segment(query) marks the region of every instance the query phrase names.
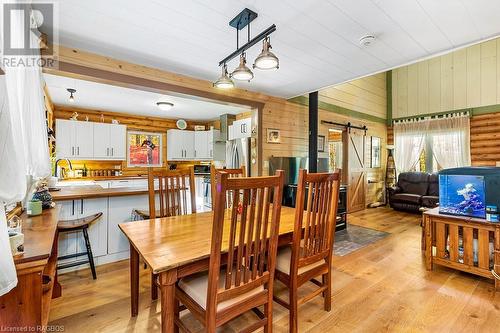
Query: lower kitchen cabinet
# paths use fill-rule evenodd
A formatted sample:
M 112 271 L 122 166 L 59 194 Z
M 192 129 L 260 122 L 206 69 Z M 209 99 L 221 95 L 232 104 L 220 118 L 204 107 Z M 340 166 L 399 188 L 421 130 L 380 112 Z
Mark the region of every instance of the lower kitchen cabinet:
M 114 197 L 109 197 L 108 226 L 108 254 L 113 254 L 129 250 L 129 243 L 117 225 L 124 222 L 131 222 L 132 210 L 135 209 L 139 209 L 148 210 L 149 204 L 148 194 L 144 194 L 142 195 L 138 195 Z

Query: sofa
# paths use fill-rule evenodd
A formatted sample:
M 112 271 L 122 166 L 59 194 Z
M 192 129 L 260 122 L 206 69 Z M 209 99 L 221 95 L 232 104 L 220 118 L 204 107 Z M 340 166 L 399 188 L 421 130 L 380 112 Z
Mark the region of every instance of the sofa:
M 433 208 L 437 206 L 439 202 L 439 185 L 437 173 L 432 174 L 421 172 L 404 172 L 399 175 L 396 186 L 388 189 L 390 207 L 394 209 L 413 212 L 419 212 L 421 207 Z

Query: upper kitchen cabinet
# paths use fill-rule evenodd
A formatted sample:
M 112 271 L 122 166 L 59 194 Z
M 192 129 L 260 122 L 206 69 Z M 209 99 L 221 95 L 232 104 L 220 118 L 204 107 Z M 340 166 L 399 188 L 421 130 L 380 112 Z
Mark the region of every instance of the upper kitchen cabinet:
M 59 158 L 82 159 L 93 159 L 93 123 L 89 122 L 56 119 L 56 157 Z
M 93 145 L 94 149 L 94 159 L 121 160 L 126 160 L 126 126 L 117 124 L 94 123 Z
M 56 157 L 61 158 L 95 160 L 126 160 L 126 126 L 124 125 L 64 120 L 56 119 Z
M 200 131 L 192 131 L 172 129 L 167 131 L 167 160 L 225 160 L 225 142 L 218 142 L 220 134 L 218 130 Z
M 180 130 L 176 129 L 172 129 L 167 131 L 167 160 L 194 160 L 195 158 L 194 135 L 193 131 Z
M 251 118 L 245 118 L 243 119 L 237 120 L 232 123 L 233 124 L 229 126 L 229 140 L 237 139 L 242 138 L 246 138 L 251 137 Z

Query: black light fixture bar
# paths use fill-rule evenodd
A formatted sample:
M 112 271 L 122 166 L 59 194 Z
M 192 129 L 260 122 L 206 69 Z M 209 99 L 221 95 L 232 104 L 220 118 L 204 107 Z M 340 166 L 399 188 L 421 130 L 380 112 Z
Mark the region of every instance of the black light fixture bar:
M 258 35 L 253 38 L 233 52 L 228 56 L 219 62 L 219 66 L 224 65 L 222 64 L 226 63 L 242 53 L 254 45 L 268 36 L 275 31 L 276 31 L 276 25 L 274 24 L 270 26 L 270 27 L 263 31 Z

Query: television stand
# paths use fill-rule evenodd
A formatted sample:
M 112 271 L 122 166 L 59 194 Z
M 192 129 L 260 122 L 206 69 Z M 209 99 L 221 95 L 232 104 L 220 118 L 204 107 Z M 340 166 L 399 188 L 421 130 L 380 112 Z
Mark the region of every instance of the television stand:
M 500 275 L 500 223 L 492 223 L 484 219 L 468 217 L 447 215 L 439 213 L 439 207 L 423 212 L 423 226 L 422 243 L 425 253 L 425 262 L 427 270 L 432 270 L 435 264 L 459 270 L 491 279 L 495 281 L 495 290 L 500 290 L 500 281 L 494 277 L 492 271 Z

